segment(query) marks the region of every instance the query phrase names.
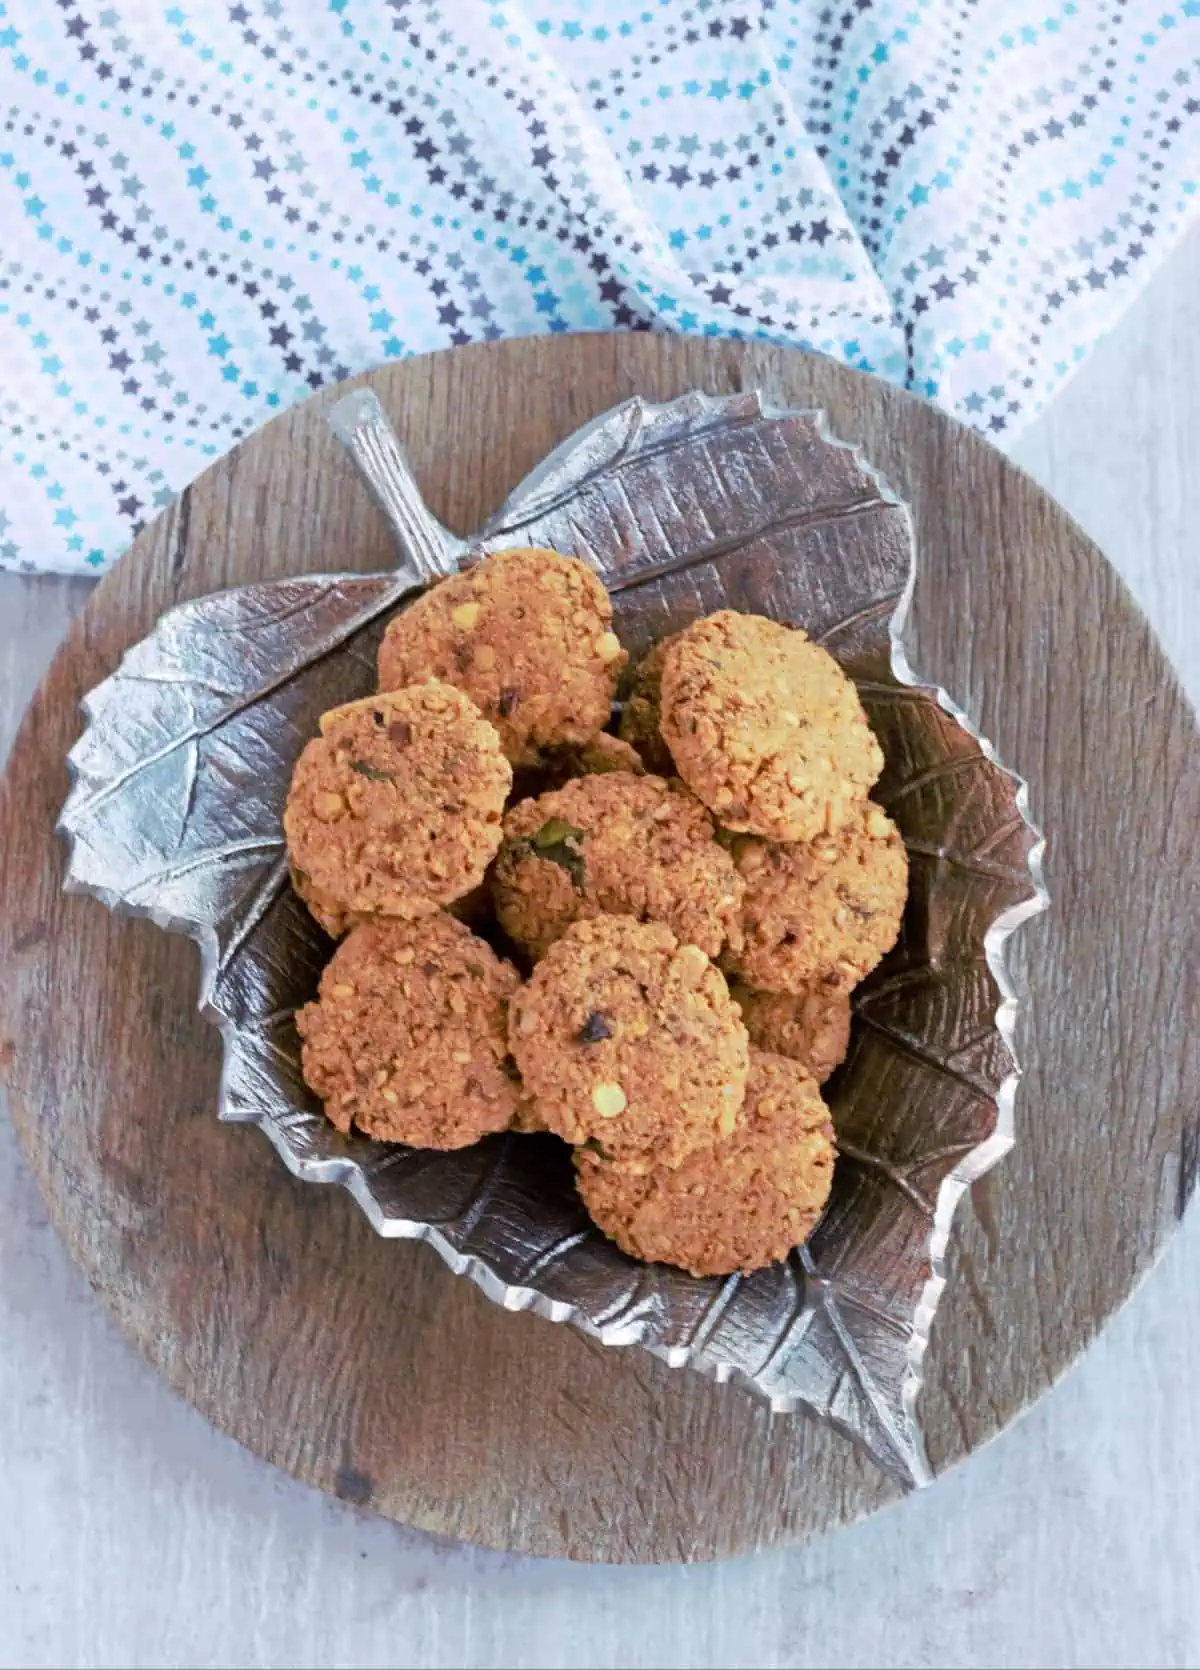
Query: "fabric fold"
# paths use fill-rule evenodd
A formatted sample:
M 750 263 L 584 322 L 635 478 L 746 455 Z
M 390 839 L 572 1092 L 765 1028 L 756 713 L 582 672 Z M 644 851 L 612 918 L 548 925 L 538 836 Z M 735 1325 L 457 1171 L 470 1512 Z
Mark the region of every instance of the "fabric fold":
M 1200 0 L 838 0 L 829 5 L 738 0 L 240 0 L 214 7 L 4 0 L 0 5 L 0 567 L 98 573 L 209 462 L 273 415 L 327 383 L 394 358 L 460 343 L 545 331 L 643 329 L 743 336 L 809 347 L 918 391 L 1004 446 L 1070 375 L 1197 215 L 1200 174 Z

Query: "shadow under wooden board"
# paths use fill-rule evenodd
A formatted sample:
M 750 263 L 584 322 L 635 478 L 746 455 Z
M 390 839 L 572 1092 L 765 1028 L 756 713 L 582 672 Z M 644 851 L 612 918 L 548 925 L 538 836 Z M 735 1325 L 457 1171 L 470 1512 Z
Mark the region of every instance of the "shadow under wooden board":
M 60 892 L 65 853 L 51 831 L 66 790 L 65 753 L 81 728 L 77 704 L 169 605 L 225 586 L 295 573 L 386 568 L 393 557 L 386 527 L 324 423 L 333 391 L 274 421 L 213 467 L 142 535 L 78 620 L 23 723 L 0 794 L 0 1052 L 19 1132 L 58 1228 L 123 1329 L 183 1396 L 256 1453 L 318 1487 L 407 1524 L 501 1549 L 606 1561 L 698 1561 L 802 1540 L 883 1506 L 899 1490 L 843 1439 L 805 1417 L 773 1417 L 749 1396 L 525 1314 L 503 1313 L 423 1246 L 379 1240 L 346 1194 L 295 1182 L 257 1132 L 216 1123 L 219 1039 L 195 1013 L 197 958 L 192 944 Z M 454 530 L 475 528 L 553 444 L 621 399 L 760 388 L 775 405 L 823 407 L 835 434 L 858 445 L 914 508 L 920 571 L 908 643 L 916 672 L 946 688 L 1031 786 L 1032 813 L 1048 832 L 1052 913 L 1021 931 L 1015 960 L 1029 994 L 1016 1041 L 1027 1070 L 1017 1104 L 1017 1146 L 961 1212 L 923 1393 L 931 1456 L 938 1471 L 962 1460 L 1050 1386 L 1147 1270 L 1187 1203 L 1200 1161 L 1200 1031 L 1194 1027 L 1200 763 L 1194 719 L 1148 627 L 1095 547 L 1048 496 L 999 454 L 926 404 L 826 360 L 783 349 L 640 335 L 538 339 L 463 349 L 393 365 L 369 376 L 405 444 L 430 506 Z

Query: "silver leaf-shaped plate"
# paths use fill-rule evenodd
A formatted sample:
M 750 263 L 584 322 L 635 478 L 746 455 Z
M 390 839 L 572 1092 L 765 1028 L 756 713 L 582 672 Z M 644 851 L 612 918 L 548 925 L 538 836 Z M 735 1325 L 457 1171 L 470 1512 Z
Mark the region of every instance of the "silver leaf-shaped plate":
M 424 1239 L 498 1303 L 574 1324 L 612 1345 L 639 1344 L 672 1364 L 743 1382 L 782 1413 L 804 1407 L 851 1435 L 886 1469 L 910 1483 L 928 1478 L 915 1401 L 953 1213 L 961 1192 L 1011 1146 L 1015 999 L 1002 960 L 1006 936 L 1043 905 L 1039 836 L 1027 818 L 1023 786 L 1003 769 L 946 695 L 915 684 L 899 640 L 914 575 L 909 514 L 853 448 L 829 437 L 819 413 L 769 411 L 756 394 L 621 405 L 556 449 L 470 544 L 454 539 L 427 513 L 375 397 L 359 391 L 336 406 L 330 419 L 392 523 L 402 561 L 394 574 L 293 579 L 215 595 L 171 610 L 85 703 L 87 728 L 70 756 L 74 782 L 60 823 L 72 846 L 67 886 L 196 938 L 203 953 L 201 1005 L 224 1036 L 221 1118 L 259 1125 L 299 1178 L 348 1187 L 380 1235 Z M 593 563 L 614 594 L 622 638 L 636 657 L 659 637 L 716 608 L 733 607 L 803 624 L 855 677 L 888 762 L 875 794 L 900 826 L 911 858 L 911 893 L 899 944 L 857 994 L 850 1056 L 827 1088 L 842 1153 L 827 1214 L 804 1250 L 753 1277 L 704 1280 L 627 1259 L 590 1225 L 575 1196 L 567 1150 L 551 1138 L 501 1136 L 459 1153 L 422 1152 L 338 1135 L 301 1081 L 293 1011 L 312 997 L 331 947 L 288 887 L 280 817 L 292 766 L 323 710 L 373 689 L 375 651 L 387 618 L 406 595 L 474 550 L 545 544 Z

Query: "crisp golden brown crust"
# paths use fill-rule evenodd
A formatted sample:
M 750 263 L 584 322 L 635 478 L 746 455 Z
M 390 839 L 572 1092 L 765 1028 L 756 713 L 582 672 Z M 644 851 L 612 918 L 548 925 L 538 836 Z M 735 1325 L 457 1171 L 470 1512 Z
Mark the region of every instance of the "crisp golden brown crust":
M 636 750 L 627 743 L 606 732 L 598 732 L 581 744 L 562 744 L 543 753 L 537 765 L 515 770 L 512 797 L 514 802 L 533 798 L 563 787 L 570 781 L 586 776 L 620 772 L 643 775 L 645 768 Z
M 627 1254 L 639 1259 L 670 1263 L 701 1277 L 752 1271 L 781 1259 L 806 1240 L 819 1219 L 829 1196 L 835 1159 L 834 1133 L 827 1109 L 814 1082 L 791 1060 L 752 1049 L 743 1120 L 731 1137 L 692 1152 L 673 1170 L 655 1164 L 646 1169 L 608 1160 L 591 1148 L 576 1151 L 578 1190 L 591 1217 Z
M 503 805 L 512 777 L 495 732 L 465 695 L 449 686 L 432 681 L 336 708 L 321 718 L 322 735 L 307 744 L 296 765 L 283 818 L 291 863 L 306 878 L 303 884 L 325 912 L 374 913 L 411 918 L 430 913 L 477 887 L 500 843 Z
M 816 986 L 799 993 L 774 993 L 754 990 L 743 985 L 732 985 L 731 993 L 738 1005 L 752 1045 L 761 1050 L 788 1057 L 819 1085 L 824 1083 L 845 1058 L 850 1040 L 851 1010 L 849 994 Z
M 526 1087 L 547 1127 L 570 1142 L 597 1141 L 612 1155 L 673 1165 L 692 1149 L 737 1126 L 749 1060 L 746 1034 L 721 974 L 697 946 L 681 944 L 666 926 L 604 916 L 574 923 L 552 947 L 510 1007 L 509 1041 Z
M 801 841 L 842 827 L 882 769 L 883 759 L 854 687 L 830 655 L 800 632 L 763 617 L 724 611 L 692 624 L 670 643 L 663 657 L 661 683 L 661 730 L 681 777 L 727 828 L 779 841 Z
M 679 634 L 673 634 L 655 645 L 633 671 L 627 696 L 622 708 L 619 730 L 620 736 L 636 750 L 648 770 L 665 777 L 675 776 L 676 770 L 670 751 L 661 734 L 660 719 L 662 668 L 668 648 L 674 644 Z
M 817 985 L 828 991 L 849 991 L 876 966 L 897 940 L 907 893 L 907 858 L 899 833 L 883 810 L 865 801 L 841 830 L 808 843 L 780 845 L 745 836 L 734 843 L 734 859 L 746 886 L 742 915 L 742 942 L 726 952 L 723 965 L 746 984 L 763 991 L 802 993 Z
M 349 912 L 335 901 L 322 893 L 313 885 L 311 878 L 293 864 L 289 869 L 291 883 L 294 891 L 317 923 L 330 938 L 340 939 L 364 917 Z
M 519 1086 L 507 1047 L 507 1005 L 521 983 L 517 972 L 459 922 L 441 914 L 410 923 L 379 918 L 355 927 L 335 953 L 320 981 L 319 999 L 297 1012 L 305 1081 L 322 1100 L 331 1123 L 345 1133 L 353 1127 L 378 1140 L 442 1149 L 462 1147 L 509 1126 L 518 1106 Z
M 321 928 L 331 938 L 340 939 L 353 927 L 372 918 L 369 914 L 349 912 L 316 890 L 308 876 L 291 866 L 290 878 L 293 889 Z M 483 883 L 445 907 L 449 914 L 473 929 L 485 925 L 490 918 L 490 889 Z
M 390 622 L 380 653 L 381 694 L 328 713 L 296 766 L 284 818 L 295 891 L 337 946 L 314 1001 L 296 1013 L 304 1076 L 338 1130 L 418 1147 L 457 1149 L 498 1131 L 553 1134 L 573 1145 L 580 1193 L 596 1224 L 630 1255 L 713 1277 L 762 1268 L 807 1239 L 825 1207 L 835 1162 L 834 1135 L 818 1086 L 847 1055 L 851 990 L 895 943 L 907 894 L 907 859 L 897 830 L 865 794 L 883 763 L 852 682 L 803 632 L 726 610 L 661 641 L 629 675 L 617 738 L 606 731 L 626 657 L 612 629 L 612 605 L 594 572 L 576 560 L 534 549 L 500 553 L 435 586 Z M 528 983 L 485 941 L 513 945 L 536 966 Z
M 538 1113 L 536 1104 L 531 1097 L 522 1096 L 518 1103 L 510 1124 L 509 1129 L 520 1134 L 546 1134 L 547 1128 Z
M 607 724 L 616 685 L 627 658 L 612 629 L 612 605 L 598 577 L 584 563 L 548 550 L 522 549 L 496 553 L 471 568 L 436 585 L 391 620 L 379 652 L 379 680 L 382 690 L 396 688 L 424 678 L 438 678 L 465 691 L 499 732 L 506 756 L 516 765 L 535 765 L 544 750 L 565 742 L 583 743 Z
M 687 791 L 652 776 L 618 772 L 575 779 L 561 789 L 516 805 L 505 818 L 504 839 L 491 878 L 497 918 L 512 940 L 536 960 L 575 920 L 606 914 L 662 922 L 683 941 L 697 945 L 712 958 L 738 929 L 742 885 L 729 854 L 715 842 L 711 814 Z

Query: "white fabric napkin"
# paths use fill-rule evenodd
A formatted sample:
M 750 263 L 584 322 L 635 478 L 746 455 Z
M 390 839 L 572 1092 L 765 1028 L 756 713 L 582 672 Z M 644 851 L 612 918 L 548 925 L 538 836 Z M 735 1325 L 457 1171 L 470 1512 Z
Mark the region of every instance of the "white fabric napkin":
M 0 33 L 0 567 L 97 572 L 211 460 L 273 414 L 325 383 L 395 357 L 501 335 L 607 327 L 739 335 L 807 345 L 919 391 L 1004 445 L 1085 357 L 1200 207 L 1200 0 L 603 0 L 234 0 L 228 4 L 2 0 Z

